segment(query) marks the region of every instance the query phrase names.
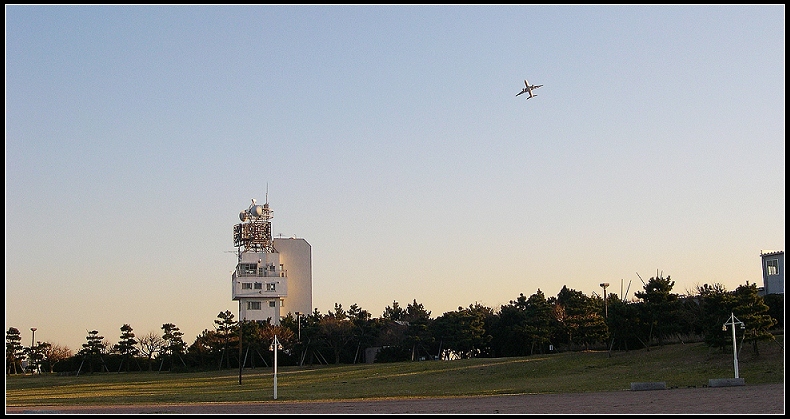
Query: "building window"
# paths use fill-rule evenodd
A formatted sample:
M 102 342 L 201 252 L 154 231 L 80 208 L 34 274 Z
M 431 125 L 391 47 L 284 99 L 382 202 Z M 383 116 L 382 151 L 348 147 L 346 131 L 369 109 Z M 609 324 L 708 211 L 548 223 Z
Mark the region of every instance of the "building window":
M 262 283 L 257 282 L 255 283 L 254 284 L 254 289 L 262 289 Z
M 239 266 L 240 272 L 242 276 L 252 276 L 256 275 L 257 269 L 257 265 L 255 264 L 239 264 Z
M 771 276 L 778 275 L 779 273 L 778 259 L 771 259 L 766 261 L 766 268 L 767 276 Z
M 273 307 L 272 308 L 276 307 L 276 305 L 275 301 L 270 301 L 269 303 L 269 307 Z
M 247 304 L 247 309 L 250 310 L 261 310 L 261 302 L 259 301 L 248 301 Z
M 252 283 L 242 283 L 242 290 L 252 289 Z
M 269 291 L 276 291 L 276 283 L 267 283 L 266 286 L 266 290 Z

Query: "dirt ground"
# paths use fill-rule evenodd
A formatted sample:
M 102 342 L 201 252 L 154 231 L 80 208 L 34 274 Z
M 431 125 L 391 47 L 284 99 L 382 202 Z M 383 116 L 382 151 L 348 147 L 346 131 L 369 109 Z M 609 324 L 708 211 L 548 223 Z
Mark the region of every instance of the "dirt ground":
M 748 385 L 743 386 L 684 388 L 658 390 L 557 394 L 530 394 L 472 397 L 364 400 L 321 402 L 287 402 L 274 400 L 265 402 L 237 404 L 223 403 L 212 403 L 183 405 L 71 406 L 6 407 L 6 414 L 134 414 L 141 413 L 158 414 L 336 414 L 340 413 L 353 414 L 516 414 L 765 414 L 785 414 L 784 384 Z

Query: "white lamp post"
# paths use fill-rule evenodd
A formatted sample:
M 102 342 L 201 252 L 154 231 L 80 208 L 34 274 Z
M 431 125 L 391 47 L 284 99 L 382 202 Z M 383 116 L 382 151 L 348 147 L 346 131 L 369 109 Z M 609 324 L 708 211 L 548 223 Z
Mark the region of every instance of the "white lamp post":
M 728 321 L 723 324 L 722 330 L 726 332 L 728 324 L 732 329 L 733 350 L 734 364 L 734 368 L 735 378 L 739 378 L 738 364 L 736 342 L 736 338 L 735 325 L 739 325 L 742 330 L 745 326 L 743 322 L 742 322 L 733 315 L 735 314 L 731 312 L 731 316 Z
M 273 390 L 273 398 L 277 400 L 277 363 L 278 365 L 277 359 L 278 349 L 283 349 L 279 342 L 275 334 L 272 345 L 270 347 L 274 352 L 274 367 Z

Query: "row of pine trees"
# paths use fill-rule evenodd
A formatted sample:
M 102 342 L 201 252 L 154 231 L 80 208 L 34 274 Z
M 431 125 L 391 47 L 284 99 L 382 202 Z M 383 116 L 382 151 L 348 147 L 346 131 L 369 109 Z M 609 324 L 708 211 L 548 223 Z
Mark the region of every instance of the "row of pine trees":
M 476 357 L 511 357 L 571 350 L 633 350 L 680 341 L 700 341 L 723 350 L 731 344 L 731 332 L 721 330 L 732 314 L 745 325 L 737 330 L 738 338 L 758 352 L 757 341 L 773 339 L 772 329 L 783 328 L 784 307 L 783 294 L 760 296 L 755 284 L 745 284 L 730 292 L 719 284 L 698 286 L 695 293 L 682 296 L 671 291 L 675 281 L 658 275 L 648 281 L 632 301 L 621 300 L 617 294 L 607 294 L 606 300 L 594 293 L 590 296 L 564 286 L 557 295 L 547 298 L 540 289 L 528 297 L 522 294 L 496 310 L 477 303 L 435 317 L 415 300 L 404 308 L 396 300 L 377 318 L 354 303 L 346 310 L 339 304 L 324 315 L 318 311 L 296 317 L 290 312 L 275 326 L 272 322 L 238 321 L 230 311 L 219 312 L 212 329 L 206 329 L 188 346 L 179 328 L 171 323 L 162 324 L 161 331 L 136 336 L 130 324 L 121 325 L 119 342 L 112 344 L 95 330 L 90 331 L 81 349 L 75 354 L 69 348 L 47 342 L 38 342 L 30 347 L 22 347 L 18 328 L 10 327 L 6 333 L 6 355 L 7 375 L 28 371 L 70 374 L 133 371 L 192 371 L 213 369 L 270 367 L 273 356 L 271 345 L 275 335 L 283 348 L 277 362 L 281 365 L 327 364 L 471 358 Z

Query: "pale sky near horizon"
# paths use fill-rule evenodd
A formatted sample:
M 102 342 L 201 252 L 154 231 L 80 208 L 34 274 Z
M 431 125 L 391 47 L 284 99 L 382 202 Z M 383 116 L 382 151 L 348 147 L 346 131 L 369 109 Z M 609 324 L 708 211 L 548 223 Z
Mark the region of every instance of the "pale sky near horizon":
M 6 6 L 5 326 L 20 329 L 24 346 L 30 345 L 30 327 L 37 327 L 36 339 L 79 350 L 89 329 L 116 343 L 126 322 L 140 336 L 174 322 L 188 345 L 226 309 L 238 315 L 238 304 L 231 299 L 230 275 L 236 263 L 231 229 L 252 198 L 270 202 L 274 237 L 303 237 L 312 248 L 313 306 L 323 313 L 357 304 L 377 318 L 395 301 L 404 307 L 416 299 L 434 316 L 478 303 L 497 309 L 522 294 L 555 296 L 564 285 L 590 296 L 606 281 L 615 294 L 628 287 L 627 299 L 657 272 L 675 281 L 674 293 L 683 294 L 702 284 L 720 283 L 730 291 L 747 282 L 762 285 L 760 251 L 785 250 L 785 6 L 283 6 Z M 534 99 L 517 96 L 526 79 L 542 86 Z

